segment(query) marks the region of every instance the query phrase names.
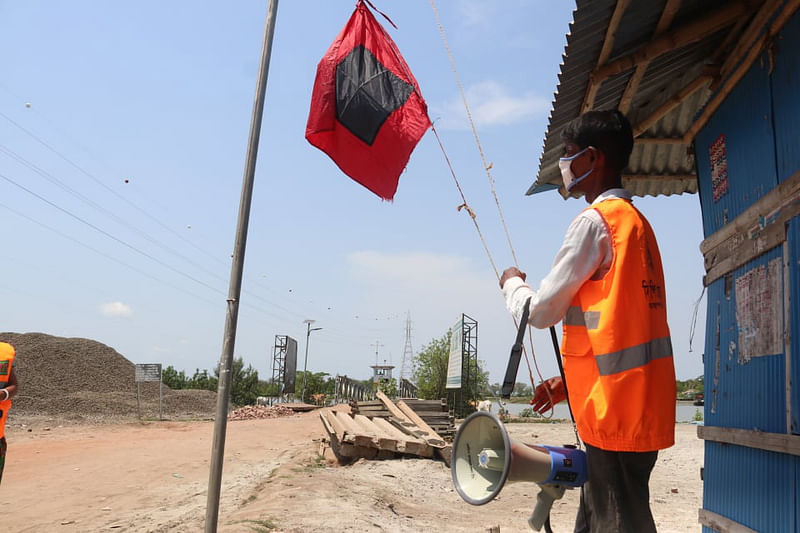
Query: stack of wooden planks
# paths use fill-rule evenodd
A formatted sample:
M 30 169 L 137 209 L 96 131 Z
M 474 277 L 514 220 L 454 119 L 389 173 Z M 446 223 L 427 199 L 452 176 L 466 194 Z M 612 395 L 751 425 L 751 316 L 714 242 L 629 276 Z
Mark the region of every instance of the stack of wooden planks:
M 331 448 L 340 462 L 348 462 L 354 458 L 385 459 L 406 455 L 443 459 L 449 466 L 450 458 L 450 445 L 439 435 L 402 400 L 396 404 L 379 391 L 378 398 L 389 416 L 370 416 L 360 413 L 352 414 L 331 409 L 320 410 L 320 417 L 329 436 Z
M 426 422 L 437 434 L 443 437 L 452 437 L 455 433 L 454 417 L 449 414 L 447 404 L 445 400 L 426 400 L 411 398 L 401 400 Z M 390 412 L 386 407 L 383 401 L 378 399 L 369 401 L 361 401 L 357 403 L 357 408 L 353 410 L 368 417 L 380 417 L 385 418 L 391 416 Z

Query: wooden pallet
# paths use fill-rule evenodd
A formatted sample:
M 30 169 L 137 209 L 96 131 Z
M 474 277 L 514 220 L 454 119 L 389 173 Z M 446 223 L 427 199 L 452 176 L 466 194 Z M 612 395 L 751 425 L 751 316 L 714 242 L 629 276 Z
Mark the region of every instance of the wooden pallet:
M 388 421 L 382 418 L 370 419 L 363 415 L 351 415 L 345 412 L 323 409 L 320 413 L 320 417 L 328 433 L 332 449 L 341 462 L 347 462 L 355 458 L 382 459 L 392 458 L 403 455 L 410 455 L 429 458 L 434 457 L 434 447 L 428 444 L 424 439 L 402 431 Z
M 413 398 L 399 400 L 404 403 L 415 413 L 440 437 L 452 437 L 455 433 L 454 419 L 447 410 L 447 404 L 445 400 L 425 400 Z M 394 415 L 388 408 L 384 400 L 379 399 L 357 402 L 355 410 L 359 413 L 371 418 L 378 417 L 389 419 Z

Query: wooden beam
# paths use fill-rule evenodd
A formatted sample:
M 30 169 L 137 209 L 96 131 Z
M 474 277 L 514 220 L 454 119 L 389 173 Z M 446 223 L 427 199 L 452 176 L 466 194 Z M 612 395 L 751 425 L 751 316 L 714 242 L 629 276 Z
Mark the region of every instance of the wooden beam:
M 702 75 L 691 81 L 650 114 L 650 115 L 638 123 L 633 129 L 634 137 L 638 137 L 664 116 L 677 107 L 686 99 L 697 91 L 711 82 L 713 78 L 707 75 Z
M 703 279 L 705 286 L 786 241 L 786 225 L 789 220 L 800 214 L 800 170 L 791 177 L 781 183 L 759 199 L 745 211 L 701 243 L 700 248 L 703 254 L 706 273 Z
M 640 145 L 684 145 L 683 137 L 638 137 L 634 139 L 635 144 Z
M 800 0 L 789 0 L 782 11 L 773 22 L 768 31 L 761 36 L 752 47 L 744 60 L 727 79 L 718 92 L 709 102 L 698 119 L 694 122 L 684 136 L 684 140 L 688 143 L 692 142 L 700 130 L 704 126 L 726 98 L 744 76 L 755 61 L 759 57 L 765 46 L 782 28 L 800 6 Z
M 618 0 L 617 2 L 606 32 L 602 48 L 597 62 L 597 66 L 604 65 L 610 56 L 622 16 L 630 3 L 630 0 Z M 586 92 L 582 106 L 582 112 L 588 111 L 593 107 L 595 99 L 601 83 L 596 84 L 592 83 L 590 78 L 590 82 Z
M 648 180 L 656 180 L 664 182 L 669 181 L 676 181 L 695 180 L 696 176 L 693 174 L 661 175 L 655 174 L 625 174 L 622 176 L 623 184 L 627 181 Z
M 619 110 L 626 114 L 628 113 L 634 96 L 645 73 L 649 64 L 649 61 L 637 66 L 635 71 L 629 79 L 618 106 Z M 654 36 L 658 36 L 669 28 L 675 16 L 679 10 L 682 0 L 668 0 L 663 10 L 654 32 Z
M 736 46 L 723 63 L 721 70 L 722 77 L 727 76 L 746 53 L 751 48 L 765 28 L 765 26 L 768 21 L 782 4 L 782 0 L 767 0 L 761 7 L 755 15 L 746 30 L 741 35 Z
M 620 58 L 597 68 L 590 76 L 591 83 L 600 83 L 610 77 L 632 69 L 643 63 L 648 62 L 668 52 L 681 48 L 698 41 L 734 23 L 749 12 L 748 2 L 740 1 L 726 3 L 722 8 L 672 31 L 663 34 L 642 47 L 636 52 Z
M 700 509 L 698 519 L 699 523 L 720 533 L 757 533 L 757 531 L 751 529 L 728 518 L 713 512 L 706 509 Z
M 724 244 L 731 238 L 744 231 L 758 221 L 758 219 L 779 208 L 782 203 L 800 192 L 800 170 L 787 179 L 783 181 L 760 198 L 738 216 L 701 242 L 700 251 L 704 256 L 715 248 Z
M 796 456 L 800 456 L 800 435 L 782 434 L 715 426 L 698 426 L 698 437 L 705 440 L 730 444 Z

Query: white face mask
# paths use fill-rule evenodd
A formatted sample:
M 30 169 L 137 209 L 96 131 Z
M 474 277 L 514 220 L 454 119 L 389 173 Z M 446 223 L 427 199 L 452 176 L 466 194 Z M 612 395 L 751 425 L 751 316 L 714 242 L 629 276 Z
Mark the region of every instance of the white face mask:
M 567 192 L 571 191 L 576 185 L 588 177 L 592 173 L 593 169 L 589 170 L 581 176 L 576 178 L 571 168 L 571 165 L 573 161 L 587 151 L 590 147 L 588 147 L 569 157 L 564 157 L 559 159 L 559 167 L 561 172 L 564 185 Z

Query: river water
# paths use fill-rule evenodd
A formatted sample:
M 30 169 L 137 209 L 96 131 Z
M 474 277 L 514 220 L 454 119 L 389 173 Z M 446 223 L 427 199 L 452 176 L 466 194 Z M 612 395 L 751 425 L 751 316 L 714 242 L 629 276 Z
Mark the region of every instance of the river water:
M 695 406 L 689 401 L 678 401 L 676 404 L 676 422 L 692 422 L 697 411 L 702 417 L 704 406 Z M 553 418 L 559 418 L 569 420 L 570 417 L 566 402 L 561 402 L 555 406 Z M 524 409 L 531 406 L 529 404 L 521 403 L 506 403 L 506 409 L 513 415 L 518 415 Z M 492 412 L 497 415 L 499 405 L 497 400 L 493 401 Z

